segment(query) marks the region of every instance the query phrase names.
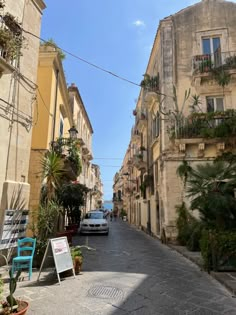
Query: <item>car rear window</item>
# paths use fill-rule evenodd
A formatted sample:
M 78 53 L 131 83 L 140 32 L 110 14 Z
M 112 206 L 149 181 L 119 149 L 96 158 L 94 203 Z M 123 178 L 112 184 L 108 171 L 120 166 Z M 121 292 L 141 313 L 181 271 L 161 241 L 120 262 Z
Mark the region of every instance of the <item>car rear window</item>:
M 85 219 L 103 219 L 103 213 L 88 213 L 85 215 Z

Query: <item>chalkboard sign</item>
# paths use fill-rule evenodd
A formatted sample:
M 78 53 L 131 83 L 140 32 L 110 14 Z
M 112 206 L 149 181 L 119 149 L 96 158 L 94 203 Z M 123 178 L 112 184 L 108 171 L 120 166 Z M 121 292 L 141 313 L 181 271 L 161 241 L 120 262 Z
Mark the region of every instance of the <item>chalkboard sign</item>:
M 61 237 L 59 238 L 54 238 L 49 240 L 47 246 L 39 271 L 38 279 L 38 281 L 45 261 L 48 256 L 49 258 L 50 254 L 52 254 L 54 261 L 56 269 L 58 280 L 60 284 L 60 277 L 59 273 L 72 269 L 74 277 L 76 277 L 75 276 L 72 259 L 69 246 L 67 239 L 67 237 Z

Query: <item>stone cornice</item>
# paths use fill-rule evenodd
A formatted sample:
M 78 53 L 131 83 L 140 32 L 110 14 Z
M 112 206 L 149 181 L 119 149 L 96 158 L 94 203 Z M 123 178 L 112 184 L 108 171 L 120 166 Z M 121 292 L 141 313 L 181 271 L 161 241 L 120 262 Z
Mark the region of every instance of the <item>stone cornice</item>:
M 68 89 L 69 92 L 73 92 L 74 93 L 76 98 L 77 98 L 78 102 L 80 105 L 84 115 L 84 117 L 87 123 L 91 133 L 93 133 L 93 129 L 88 115 L 82 100 L 81 96 L 79 92 L 79 89 L 75 86 L 70 86 Z
M 72 113 L 70 109 L 69 95 L 68 92 L 62 63 L 58 53 L 55 49 L 49 46 L 41 46 L 39 52 L 39 66 L 49 66 L 49 65 L 53 68 L 56 73 L 57 69 L 59 72 L 59 88 L 62 94 L 63 99 L 65 103 L 66 104 L 63 104 L 69 121 L 71 126 L 73 125 L 73 118 Z
M 45 9 L 46 7 L 46 6 L 43 0 L 31 0 L 37 8 L 41 11 Z

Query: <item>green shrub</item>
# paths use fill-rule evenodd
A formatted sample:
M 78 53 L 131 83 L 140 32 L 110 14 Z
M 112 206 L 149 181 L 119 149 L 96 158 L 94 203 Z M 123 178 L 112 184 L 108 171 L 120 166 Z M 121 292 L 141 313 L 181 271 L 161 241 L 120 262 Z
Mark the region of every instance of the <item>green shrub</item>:
M 200 222 L 191 215 L 186 208 L 185 203 L 182 203 L 182 204 L 176 207 L 178 214 L 177 222 L 177 226 L 178 234 L 177 239 L 180 245 L 187 246 L 187 248 L 191 251 L 198 251 L 200 250 L 200 246 L 199 241 L 201 237 L 202 227 L 202 223 Z
M 203 224 L 195 219 L 194 218 L 192 222 L 190 225 L 189 230 L 190 228 L 190 233 L 189 238 L 186 245 L 187 245 L 187 248 L 191 251 L 200 251 L 200 242 L 203 226 Z
M 127 216 L 127 213 L 123 208 L 120 212 L 120 217 L 124 218 L 122 217 Z
M 185 246 L 190 236 L 190 223 L 189 225 L 190 216 L 187 209 L 186 208 L 185 203 L 180 204 L 182 205 L 176 206 L 177 213 L 178 211 L 177 226 L 178 234 L 177 239 L 180 244 L 181 245 Z
M 219 270 L 223 270 L 228 269 L 226 270 L 236 269 L 236 230 L 227 231 L 211 230 L 204 230 L 201 239 L 200 243 L 201 253 L 203 258 L 204 264 L 204 268 L 209 271 L 212 269 L 215 271 Z
M 210 271 L 212 268 L 211 252 L 209 238 L 209 230 L 205 229 L 202 232 L 201 238 L 200 241 L 200 245 L 201 255 L 203 259 L 203 266 L 205 270 Z

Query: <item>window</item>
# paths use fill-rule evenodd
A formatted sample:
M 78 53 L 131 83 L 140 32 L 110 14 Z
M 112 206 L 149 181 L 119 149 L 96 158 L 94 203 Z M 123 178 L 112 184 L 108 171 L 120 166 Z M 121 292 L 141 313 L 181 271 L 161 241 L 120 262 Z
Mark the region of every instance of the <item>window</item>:
M 60 114 L 60 118 L 59 133 L 59 137 L 63 137 L 64 126 L 64 122 L 62 114 Z
M 103 219 L 103 213 L 101 212 L 102 213 L 94 212 L 95 213 L 90 212 L 85 215 L 85 219 Z
M 202 38 L 202 51 L 204 55 L 206 54 L 211 56 L 211 60 L 214 64 L 215 67 L 217 67 L 221 65 L 222 64 L 221 55 L 221 44 L 220 37 L 209 37 L 207 38 Z
M 224 107 L 223 98 L 221 97 L 208 97 L 206 98 L 207 104 L 207 112 L 213 112 L 220 111 L 224 111 Z
M 157 112 L 155 117 L 152 122 L 152 138 L 153 140 L 158 137 L 159 137 L 160 123 L 160 116 L 159 112 Z

